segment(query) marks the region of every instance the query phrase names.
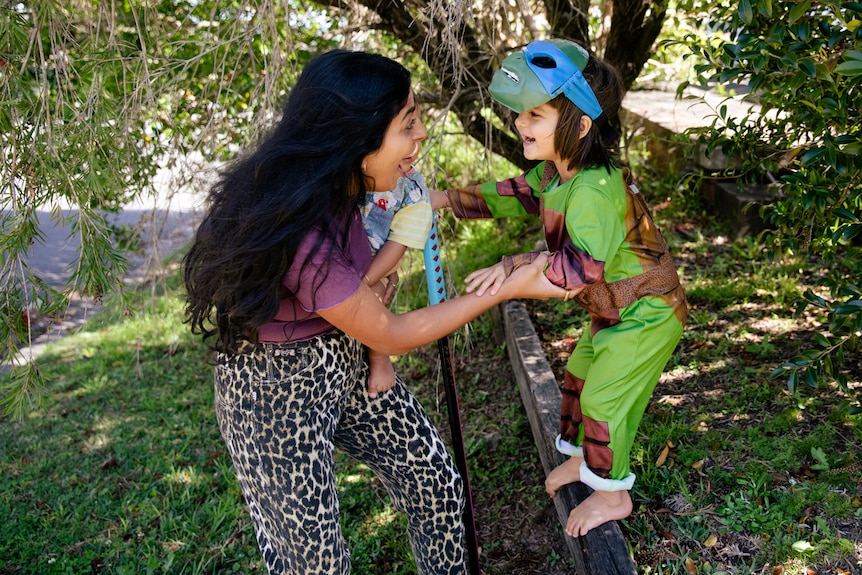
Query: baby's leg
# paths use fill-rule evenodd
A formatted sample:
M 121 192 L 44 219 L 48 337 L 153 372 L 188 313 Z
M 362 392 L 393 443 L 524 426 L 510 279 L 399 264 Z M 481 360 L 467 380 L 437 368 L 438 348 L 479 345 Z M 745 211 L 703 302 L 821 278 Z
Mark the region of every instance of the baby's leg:
M 590 530 L 608 521 L 624 519 L 632 513 L 632 500 L 627 490 L 620 491 L 595 491 L 570 512 L 565 529 L 566 533 L 574 537 L 585 534 Z
M 376 353 L 374 350 L 368 349 L 369 361 L 369 369 L 368 392 L 370 397 L 376 397 L 379 393 L 383 393 L 389 390 L 394 386 L 395 380 L 395 375 L 394 368 L 388 355 Z

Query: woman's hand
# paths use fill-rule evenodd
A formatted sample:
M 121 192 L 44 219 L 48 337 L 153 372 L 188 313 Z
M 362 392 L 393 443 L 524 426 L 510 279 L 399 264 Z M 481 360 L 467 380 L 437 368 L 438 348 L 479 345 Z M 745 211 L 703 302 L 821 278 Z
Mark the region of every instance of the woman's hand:
M 492 295 L 496 294 L 506 279 L 505 271 L 501 262 L 492 266 L 473 271 L 464 280 L 467 285 L 465 292 L 470 293 L 475 292 L 477 296 L 482 296 L 487 290 Z

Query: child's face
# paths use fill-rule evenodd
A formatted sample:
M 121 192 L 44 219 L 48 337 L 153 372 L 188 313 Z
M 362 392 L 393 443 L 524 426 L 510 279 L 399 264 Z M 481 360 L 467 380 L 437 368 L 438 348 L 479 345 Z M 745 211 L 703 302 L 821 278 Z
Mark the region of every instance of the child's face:
M 548 103 L 542 105 L 519 114 L 515 121 L 515 125 L 521 136 L 525 158 L 538 161 L 547 160 L 558 161 L 559 157 L 555 149 L 555 133 L 559 117 L 559 111 Z

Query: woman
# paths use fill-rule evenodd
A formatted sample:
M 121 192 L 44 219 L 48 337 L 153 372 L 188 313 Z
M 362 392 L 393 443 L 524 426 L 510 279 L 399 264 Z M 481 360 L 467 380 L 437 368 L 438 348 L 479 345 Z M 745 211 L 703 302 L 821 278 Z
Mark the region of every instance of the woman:
M 358 209 L 367 191 L 388 191 L 412 165 L 426 135 L 410 85 L 410 74 L 398 63 L 378 55 L 338 50 L 316 57 L 302 72 L 272 133 L 226 171 L 210 192 L 210 206 L 184 262 L 188 320 L 194 332 L 213 338 L 218 355 L 215 376 L 217 418 L 240 481 L 269 573 L 349 573 L 349 552 L 341 535 L 332 450 L 339 448 L 372 468 L 385 484 L 395 506 L 407 514 L 409 535 L 419 573 L 465 573 L 462 482 L 447 450 L 425 412 L 399 378 L 392 389 L 373 398 L 367 392 L 368 365 L 363 345 L 382 353 L 399 354 L 441 338 L 505 299 L 562 297 L 566 293 L 543 278 L 542 259 L 512 275 L 503 287 L 483 296 L 470 295 L 400 315 L 392 314 L 381 301 L 382 284 L 369 288 L 363 279 L 372 257 Z

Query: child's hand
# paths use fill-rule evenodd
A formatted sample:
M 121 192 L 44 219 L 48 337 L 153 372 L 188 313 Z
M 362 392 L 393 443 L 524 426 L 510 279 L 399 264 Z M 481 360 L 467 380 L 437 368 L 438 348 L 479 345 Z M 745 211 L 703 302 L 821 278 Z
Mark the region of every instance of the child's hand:
M 385 290 L 382 299 L 383 303 L 388 306 L 396 289 L 399 280 L 399 276 L 397 271 L 392 271 L 387 277 L 387 282 Z
M 475 291 L 477 296 L 482 296 L 486 291 L 490 290 L 490 295 L 495 295 L 506 279 L 505 269 L 502 263 L 498 263 L 493 266 L 477 270 L 469 274 L 465 279 L 467 294 Z

